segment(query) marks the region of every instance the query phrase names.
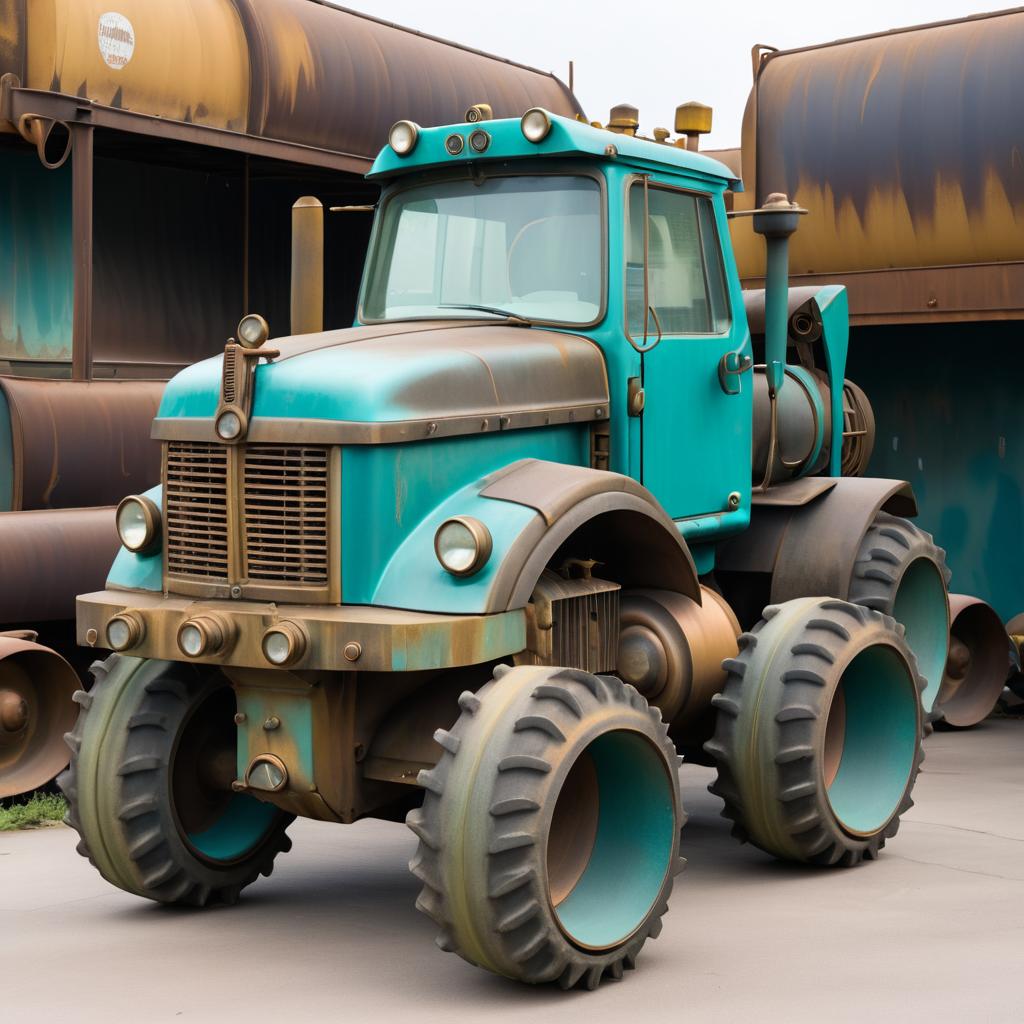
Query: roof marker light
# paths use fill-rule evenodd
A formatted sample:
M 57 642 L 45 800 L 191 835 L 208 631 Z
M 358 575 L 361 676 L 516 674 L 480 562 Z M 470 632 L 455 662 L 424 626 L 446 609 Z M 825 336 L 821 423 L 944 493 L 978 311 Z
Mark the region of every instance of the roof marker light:
M 536 107 L 528 110 L 521 119 L 521 129 L 525 138 L 532 143 L 540 143 L 550 132 L 552 125 L 550 117 L 546 111 L 541 108 Z

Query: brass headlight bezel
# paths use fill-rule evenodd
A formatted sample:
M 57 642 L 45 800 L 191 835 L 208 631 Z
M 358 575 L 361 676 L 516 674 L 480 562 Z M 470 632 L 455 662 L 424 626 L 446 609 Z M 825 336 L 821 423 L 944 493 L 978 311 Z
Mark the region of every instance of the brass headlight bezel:
M 129 495 L 122 499 L 115 512 L 115 526 L 120 543 L 128 550 L 137 555 L 144 555 L 153 553 L 159 546 L 162 533 L 162 519 L 160 510 L 156 503 L 143 495 Z M 120 522 L 122 511 L 130 504 L 138 504 L 142 511 L 146 532 L 142 543 L 135 545 L 128 543 L 122 533 Z
M 490 531 L 484 523 L 474 517 L 461 515 L 447 518 L 435 531 L 434 542 L 435 555 L 444 570 L 455 577 L 467 577 L 476 574 L 487 564 L 493 549 L 493 540 Z M 468 530 L 474 542 L 475 550 L 473 560 L 465 567 L 455 567 L 447 563 L 442 553 L 441 546 L 442 535 L 446 529 L 457 524 Z

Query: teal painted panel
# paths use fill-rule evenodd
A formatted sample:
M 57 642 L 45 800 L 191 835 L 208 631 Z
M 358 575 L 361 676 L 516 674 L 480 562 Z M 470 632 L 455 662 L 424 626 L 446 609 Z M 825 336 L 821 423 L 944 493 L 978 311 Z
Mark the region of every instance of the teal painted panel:
M 387 145 L 381 150 L 368 177 L 405 173 L 439 166 L 466 167 L 467 163 L 486 160 L 547 157 L 603 157 L 611 143 L 617 151 L 617 162 L 686 173 L 692 177 L 702 177 L 719 183 L 720 187 L 736 176 L 725 165 L 703 154 L 624 135 L 610 136 L 608 132 L 568 118 L 551 115 L 551 132 L 539 143 L 531 143 L 524 138 L 519 119 L 500 119 L 476 126 L 464 124 L 421 129 L 419 140 L 412 153 L 401 157 Z M 485 129 L 490 137 L 490 144 L 482 154 L 477 154 L 468 144 L 468 135 L 477 127 Z M 464 136 L 463 149 L 454 158 L 445 148 L 445 139 L 454 132 Z M 737 183 L 737 192 L 743 188 Z
M 4 392 L 0 388 L 0 511 L 13 511 L 13 481 L 14 475 L 13 442 L 9 408 Z
M 631 475 L 638 476 L 675 520 L 708 516 L 707 524 L 688 526 L 710 541 L 737 526 L 722 514 L 729 511 L 729 495 L 735 492 L 741 497 L 737 511 L 742 519 L 749 511 L 753 390 L 750 375 L 740 378 L 740 393 L 731 396 L 723 391 L 718 376 L 718 363 L 728 351 L 751 352 L 739 281 L 735 274 L 720 187 L 711 190 L 696 179 L 665 174 L 652 175 L 650 182 L 710 191 L 710 218 L 701 218 L 700 232 L 716 232 L 721 249 L 721 269 L 731 320 L 724 325 L 721 314 L 703 316 L 710 331 L 723 327 L 718 333 L 701 333 L 681 327 L 673 334 L 669 325 L 659 344 L 640 358 L 646 402 L 642 418 L 642 465 L 630 464 Z M 660 246 L 651 246 L 649 260 L 653 278 L 660 261 L 685 252 L 687 238 L 700 250 L 694 201 L 677 193 L 651 190 L 651 197 L 677 197 L 678 208 L 651 201 L 652 235 L 663 237 Z M 632 246 L 622 221 L 627 202 L 627 174 L 620 171 L 609 190 L 615 197 L 610 216 L 613 243 L 610 268 L 622 279 Z M 625 319 L 621 306 L 614 313 L 611 308 L 605 329 L 619 336 L 604 343 L 606 353 L 612 344 L 632 351 L 624 332 Z M 625 382 L 613 384 L 613 410 L 617 386 L 625 393 Z M 710 307 L 715 308 L 715 289 L 710 290 Z M 611 289 L 625 295 L 626 288 Z M 704 298 L 693 305 L 698 311 Z
M 71 163 L 56 171 L 44 170 L 33 150 L 5 147 L 0 159 L 0 259 L 5 270 L 0 275 L 0 360 L 71 361 L 73 289 Z
M 162 578 L 162 548 L 158 548 L 155 552 L 145 555 L 134 554 L 122 545 L 119 549 L 107 578 L 107 586 L 117 588 L 161 592 L 163 587 Z M 162 486 L 157 486 L 144 492 L 144 496 L 150 498 L 162 511 Z
M 1021 335 L 1019 324 L 946 325 L 856 328 L 852 331 L 847 375 L 865 389 L 875 410 L 877 437 L 869 471 L 872 475 L 909 480 L 921 506 L 917 523 L 932 534 L 945 550 L 952 573 L 951 591 L 975 595 L 991 603 L 1004 621 L 1024 610 L 1024 434 L 1021 430 L 1020 383 L 1013 369 Z
M 475 514 L 485 521 L 497 539 L 521 528 L 536 513 L 525 507 L 475 497 L 472 486 L 488 475 L 524 457 L 582 466 L 590 459 L 587 427 L 569 426 L 512 431 L 506 433 L 418 442 L 404 445 L 350 446 L 342 453 L 342 561 L 343 601 L 356 604 L 379 603 L 402 608 L 475 612 L 484 610 L 491 577 L 487 568 L 468 580 L 460 580 L 441 570 L 433 551 L 433 532 L 448 514 Z M 470 508 L 470 501 L 483 502 L 487 509 Z

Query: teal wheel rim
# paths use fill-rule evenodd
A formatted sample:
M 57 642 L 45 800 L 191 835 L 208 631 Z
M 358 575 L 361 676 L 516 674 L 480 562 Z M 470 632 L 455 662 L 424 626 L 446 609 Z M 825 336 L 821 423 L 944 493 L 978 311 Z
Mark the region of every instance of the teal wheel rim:
M 949 639 L 948 598 L 939 567 L 929 558 L 918 558 L 911 562 L 901 578 L 893 606 L 893 617 L 905 626 L 905 637 L 918 662 L 918 669 L 927 682 L 920 699 L 925 711 L 931 711 L 935 702 L 947 660 Z
M 641 926 L 659 897 L 669 871 L 677 827 L 674 794 L 663 756 L 648 739 L 636 732 L 617 730 L 598 737 L 581 753 L 561 789 L 552 818 L 547 847 L 549 891 L 554 914 L 561 930 L 577 946 L 591 950 L 611 948 L 624 942 Z
M 281 814 L 279 809 L 248 794 L 233 792 L 232 785 L 236 772 L 237 727 L 234 722 L 236 699 L 232 688 L 226 684 L 211 691 L 195 706 L 182 724 L 172 757 L 172 800 L 180 834 L 192 851 L 199 857 L 215 864 L 225 864 L 241 860 L 257 849 L 277 825 Z
M 919 713 L 916 685 L 908 664 L 895 648 L 877 644 L 858 653 L 843 673 L 832 700 L 827 721 L 824 757 L 828 801 L 842 828 L 857 836 L 869 836 L 882 830 L 898 810 L 910 780 L 919 741 Z
M 233 794 L 221 816 L 208 828 L 201 833 L 187 833 L 188 843 L 199 853 L 208 860 L 227 862 L 238 860 L 257 848 L 273 826 L 279 813 L 277 808 L 245 794 Z

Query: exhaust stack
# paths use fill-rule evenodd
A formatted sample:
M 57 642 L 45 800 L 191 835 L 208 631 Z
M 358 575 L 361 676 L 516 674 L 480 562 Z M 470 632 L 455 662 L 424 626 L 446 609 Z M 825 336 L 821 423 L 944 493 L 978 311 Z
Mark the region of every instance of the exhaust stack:
M 291 298 L 291 331 L 293 335 L 319 332 L 323 330 L 324 292 L 324 223 L 322 203 L 316 197 L 304 196 L 296 201 L 292 209 Z
M 799 217 L 808 211 L 792 203 L 783 193 L 771 193 L 761 208 L 753 211 L 753 230 L 765 238 L 767 251 L 765 287 L 765 354 L 769 392 L 774 397 L 783 386 L 786 360 L 788 312 L 788 239 L 797 229 Z

